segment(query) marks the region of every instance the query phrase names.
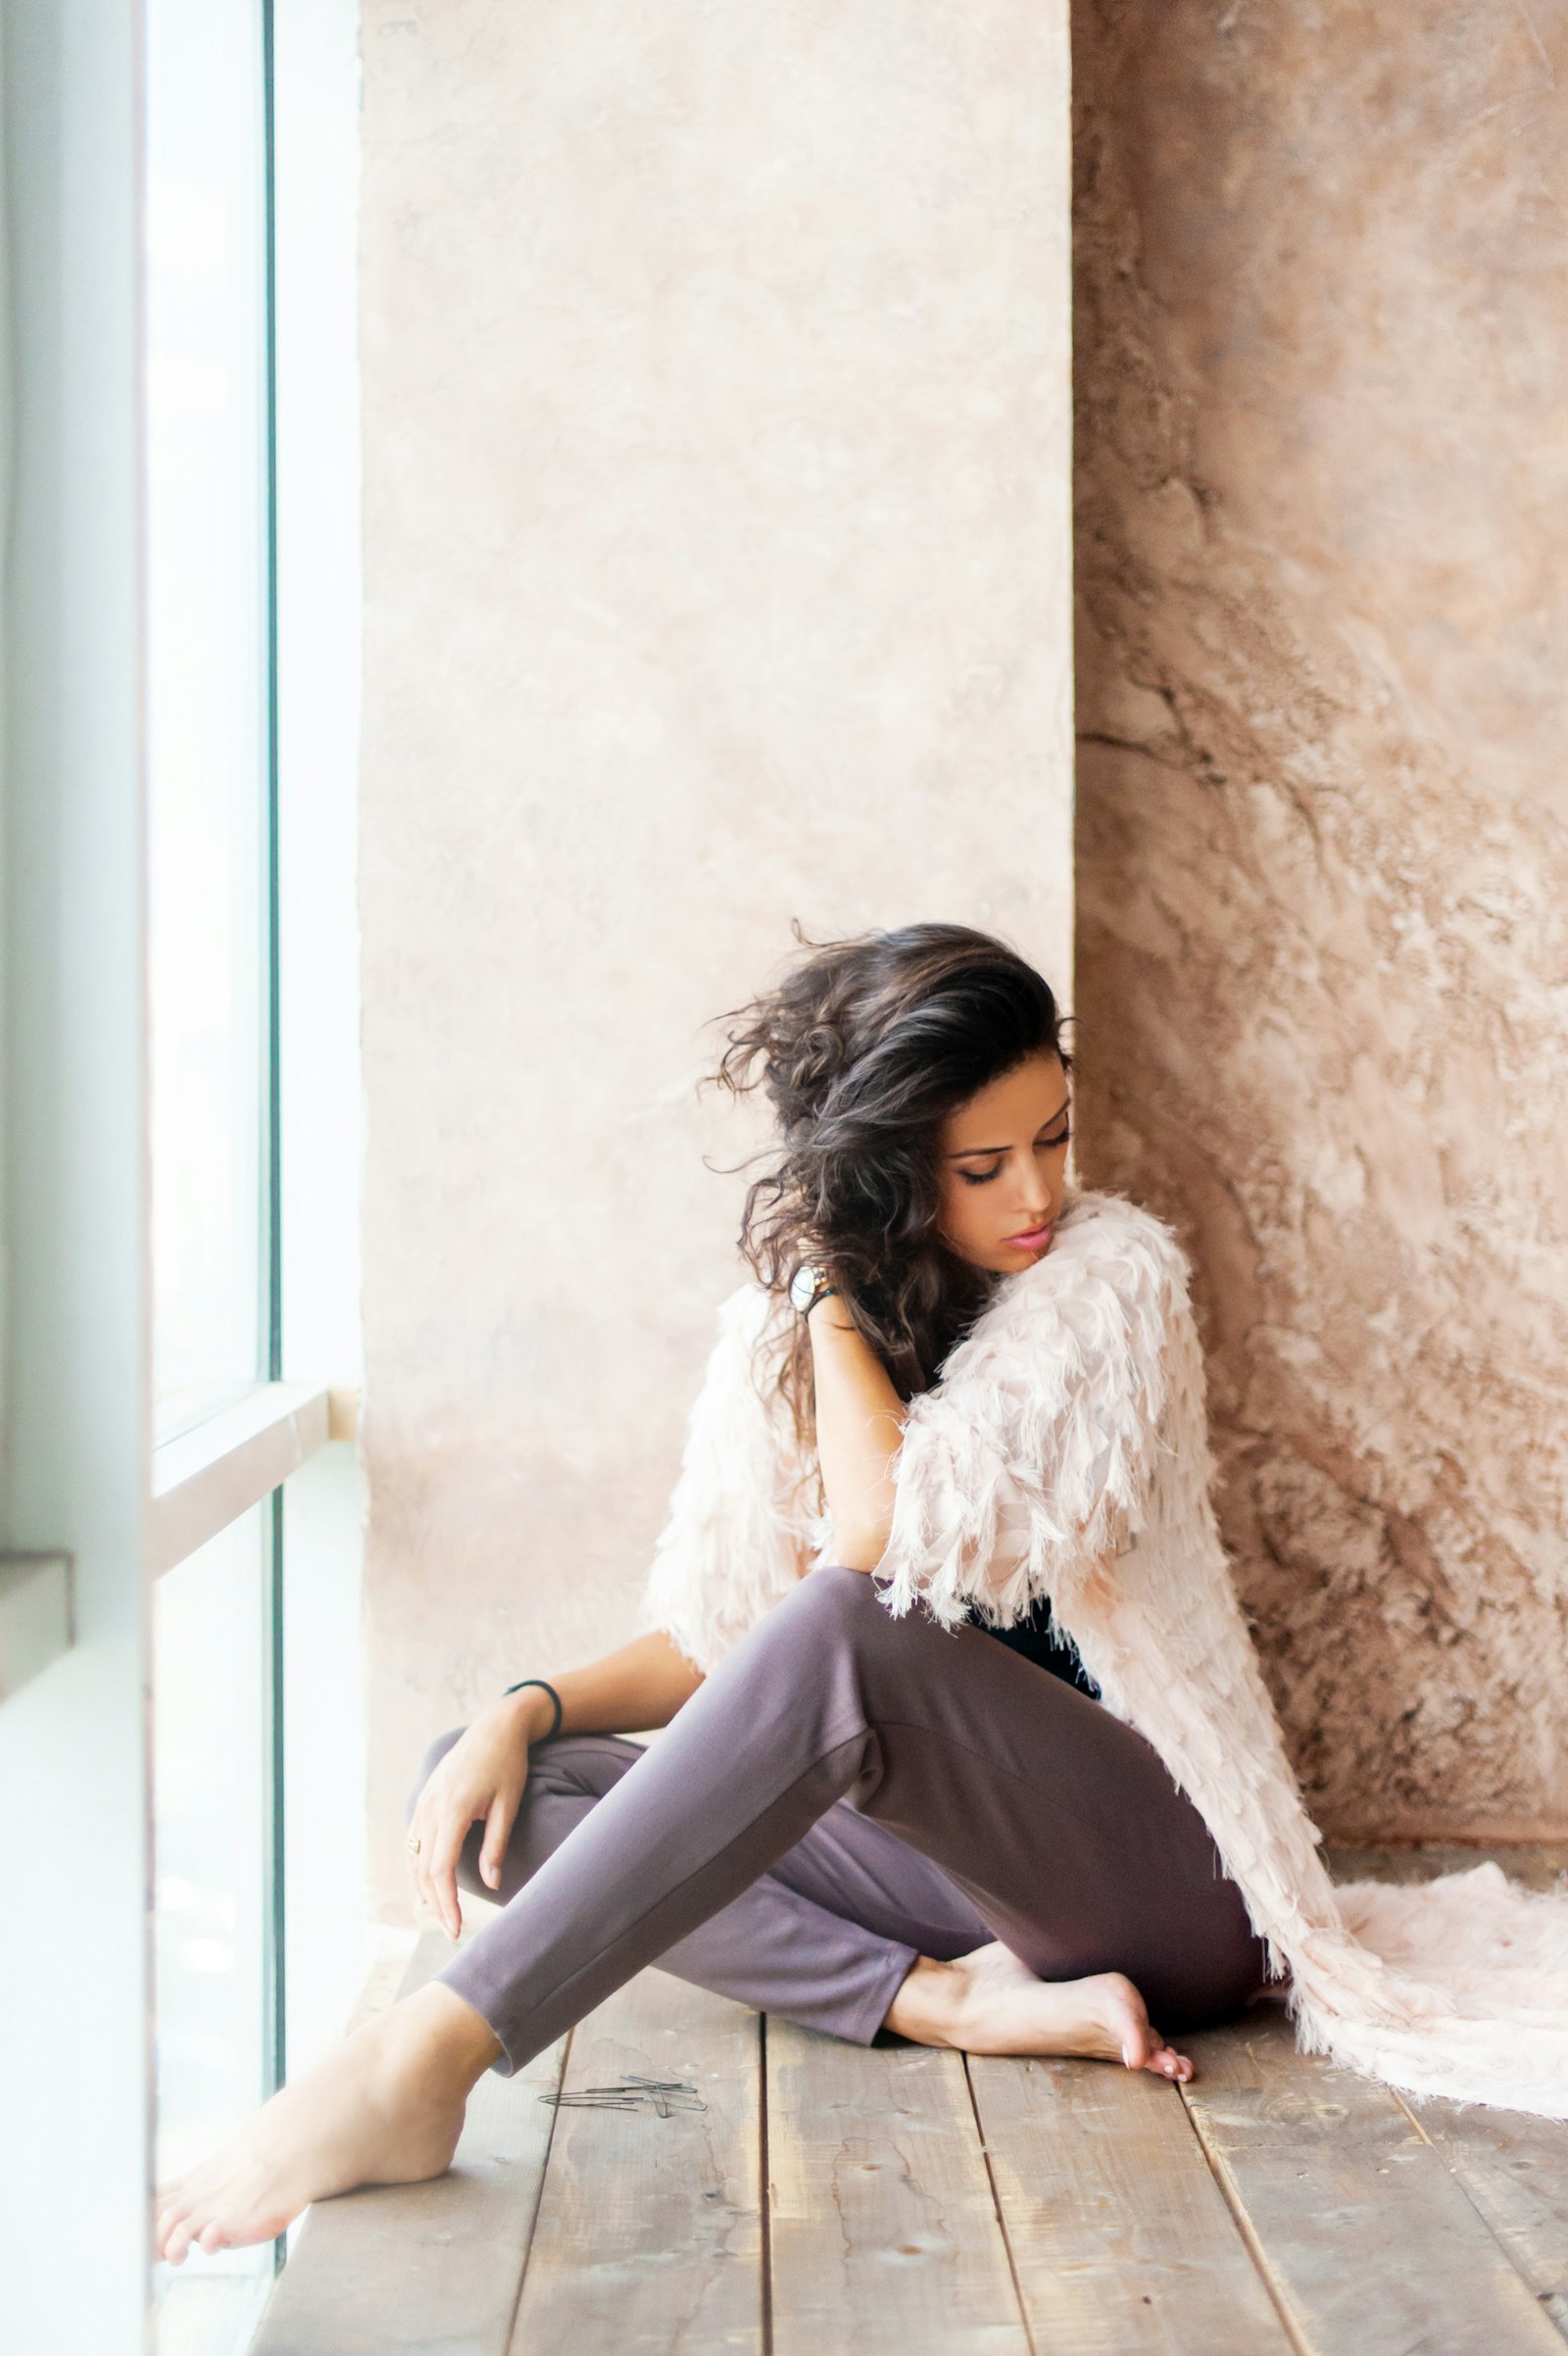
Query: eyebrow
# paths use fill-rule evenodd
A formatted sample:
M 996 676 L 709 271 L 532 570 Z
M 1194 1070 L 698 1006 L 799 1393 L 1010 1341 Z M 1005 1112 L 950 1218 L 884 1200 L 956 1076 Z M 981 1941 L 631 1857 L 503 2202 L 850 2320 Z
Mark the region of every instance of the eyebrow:
M 963 1149 L 950 1154 L 946 1157 L 951 1160 L 1003 1153 L 1007 1151 L 1006 1145 L 992 1148 L 977 1148 Z M 1057 1109 L 1041 1124 L 1037 1135 L 1055 1124 L 1070 1108 L 1070 1096 Z

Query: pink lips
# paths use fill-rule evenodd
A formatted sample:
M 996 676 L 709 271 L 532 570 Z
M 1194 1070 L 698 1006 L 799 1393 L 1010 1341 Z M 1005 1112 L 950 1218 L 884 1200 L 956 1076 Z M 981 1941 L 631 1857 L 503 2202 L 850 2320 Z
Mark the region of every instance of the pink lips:
M 1054 1221 L 1044 1227 L 1022 1233 L 1007 1239 L 1008 1244 L 1013 1248 L 1024 1249 L 1036 1249 L 1048 1243 L 1054 1233 Z

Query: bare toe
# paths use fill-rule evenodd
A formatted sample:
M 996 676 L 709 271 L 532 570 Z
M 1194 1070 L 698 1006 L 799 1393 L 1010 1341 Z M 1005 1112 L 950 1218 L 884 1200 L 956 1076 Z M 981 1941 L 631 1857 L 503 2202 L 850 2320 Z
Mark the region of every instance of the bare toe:
M 455 2038 L 450 2006 L 474 2018 L 447 1989 L 437 1988 L 433 2004 L 421 2001 L 430 1991 L 401 2001 L 390 2014 L 360 2029 L 304 2076 L 276 2090 L 253 2121 L 220 2152 L 160 2190 L 155 2254 L 177 2267 L 193 2246 L 207 2255 L 274 2238 L 308 2206 L 360 2185 L 420 2182 L 446 2172 L 462 2133 L 466 2093 L 486 2050 L 500 2050 L 492 2032 L 481 2026 L 480 2037 Z
M 210 2215 L 211 2203 L 203 2198 L 204 2187 L 200 2180 L 200 2172 L 194 2172 L 171 2185 L 162 2195 L 153 2241 L 153 2256 L 174 2265 L 180 2264 Z

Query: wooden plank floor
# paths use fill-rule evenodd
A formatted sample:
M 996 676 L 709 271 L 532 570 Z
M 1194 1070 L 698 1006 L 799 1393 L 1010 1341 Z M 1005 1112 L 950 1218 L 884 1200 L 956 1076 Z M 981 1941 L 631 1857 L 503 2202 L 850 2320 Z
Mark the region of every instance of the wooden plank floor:
M 312 2210 L 252 2346 L 261 2356 L 1561 2356 L 1568 2341 L 1568 2126 L 1479 2107 L 1406 2101 L 1373 2083 L 1298 2053 L 1279 2004 L 1187 2041 L 1198 2071 L 1186 2089 L 1107 2064 L 960 2057 L 893 2042 L 866 2049 L 771 2020 L 650 1971 L 514 2079 L 481 2078 L 452 2171 L 430 2185 L 359 2191 Z M 453 1952 L 435 1933 L 415 1948 L 402 1988 L 420 1986 Z M 1334 1872 L 1406 1874 L 1410 1860 L 1339 1851 Z M 1536 1886 L 1548 1885 L 1568 1855 L 1503 1858 Z M 1476 1862 L 1478 1852 L 1442 1853 L 1424 1868 Z

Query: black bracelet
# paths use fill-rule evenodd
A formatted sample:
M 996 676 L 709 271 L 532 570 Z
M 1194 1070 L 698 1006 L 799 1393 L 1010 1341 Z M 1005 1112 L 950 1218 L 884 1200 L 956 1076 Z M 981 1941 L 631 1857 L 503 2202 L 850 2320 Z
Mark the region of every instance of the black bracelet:
M 537 1678 L 527 1678 L 504 1690 L 509 1694 L 528 1687 L 538 1687 L 549 1694 L 554 1706 L 554 1719 L 548 1734 L 541 1740 L 551 1740 L 560 1730 L 563 1714 L 563 1706 L 558 1693 L 547 1681 Z

